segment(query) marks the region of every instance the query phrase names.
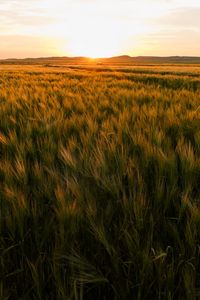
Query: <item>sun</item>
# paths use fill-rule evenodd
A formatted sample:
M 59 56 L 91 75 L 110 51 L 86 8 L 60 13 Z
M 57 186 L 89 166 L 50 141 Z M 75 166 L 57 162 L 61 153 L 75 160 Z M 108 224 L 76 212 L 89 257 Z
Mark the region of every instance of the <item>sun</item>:
M 93 37 L 92 35 L 88 37 L 81 37 L 75 38 L 71 41 L 69 49 L 70 49 L 70 53 L 76 56 L 83 56 L 93 58 L 99 58 L 108 57 L 116 55 L 118 55 L 120 51 L 119 48 L 120 48 L 120 44 L 116 40 L 111 38 L 112 37 L 104 36 L 102 37 L 98 35 L 94 35 Z
M 149 8 L 146 8 L 134 5 L 134 13 L 135 17 L 133 23 L 132 10 L 132 5 L 129 4 L 130 11 L 128 17 L 125 17 L 124 6 L 115 6 L 107 1 L 103 0 L 97 4 L 96 0 L 92 5 L 92 1 L 88 1 L 88 5 L 81 5 L 75 5 L 68 15 L 65 21 L 61 23 L 60 27 L 54 27 L 55 34 L 60 33 L 63 39 L 63 46 L 60 50 L 64 55 L 75 56 L 84 56 L 92 58 L 101 58 L 121 55 L 125 53 L 130 54 L 130 52 L 136 49 L 140 37 L 145 33 L 151 30 L 151 26 L 146 24 L 146 20 L 149 15 Z M 138 18 L 144 20 L 139 22 Z M 156 12 L 153 11 L 152 14 Z
M 112 56 L 120 54 L 121 46 L 124 43 L 120 40 L 120 36 L 117 36 L 103 30 L 95 30 L 90 29 L 92 30 L 86 31 L 82 34 L 75 35 L 70 39 L 70 43 L 67 48 L 70 53 L 71 54 L 77 56 L 84 56 L 94 58 L 100 58 Z
M 68 53 L 72 56 L 83 56 L 93 58 L 100 58 L 109 57 L 113 56 L 118 55 L 124 51 L 124 47 L 126 44 L 124 37 L 124 28 L 120 27 L 118 23 L 109 18 L 102 20 L 102 18 L 93 16 L 87 19 L 79 14 L 79 23 L 72 26 L 70 26 L 71 30 L 66 37 L 66 42 L 64 47 L 64 51 Z

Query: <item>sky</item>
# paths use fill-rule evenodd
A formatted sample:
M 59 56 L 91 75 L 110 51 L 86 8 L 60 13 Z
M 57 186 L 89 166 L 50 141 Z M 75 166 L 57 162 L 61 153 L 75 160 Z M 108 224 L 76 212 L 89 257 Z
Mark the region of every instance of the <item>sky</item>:
M 107 57 L 124 54 L 133 56 L 144 55 L 167 56 L 175 55 L 186 56 L 200 56 L 200 0 L 81 0 L 0 0 L 0 58 L 18 58 L 52 56 L 77 56 L 100 57 Z

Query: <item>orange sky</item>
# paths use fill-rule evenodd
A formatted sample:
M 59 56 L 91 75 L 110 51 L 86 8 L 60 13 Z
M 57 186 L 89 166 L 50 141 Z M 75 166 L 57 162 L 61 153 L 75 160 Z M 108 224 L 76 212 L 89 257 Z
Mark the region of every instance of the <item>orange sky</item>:
M 60 56 L 77 56 L 102 57 L 126 54 L 133 55 L 158 55 L 162 56 L 175 55 L 183 55 L 200 56 L 200 0 L 139 0 L 31 0 L 0 0 L 0 58 L 19 57 Z

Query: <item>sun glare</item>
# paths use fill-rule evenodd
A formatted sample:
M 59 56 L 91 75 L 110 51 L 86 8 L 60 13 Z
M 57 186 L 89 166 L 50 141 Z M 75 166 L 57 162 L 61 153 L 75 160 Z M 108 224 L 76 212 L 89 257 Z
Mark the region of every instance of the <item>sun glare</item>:
M 117 55 L 126 50 L 125 48 L 127 44 L 124 28 L 120 23 L 113 19 L 105 16 L 102 22 L 102 17 L 94 16 L 89 16 L 88 18 L 84 15 L 78 14 L 77 18 L 79 21 L 76 25 L 73 20 L 71 23 L 69 20 L 66 26 L 70 26 L 71 30 L 70 33 L 68 32 L 65 38 L 66 42 L 65 41 L 64 51 L 68 52 L 71 56 L 84 56 L 93 58 L 106 57 Z
M 149 8 L 134 4 L 134 10 L 133 12 L 133 7 L 128 1 L 127 4 L 130 8 L 128 15 L 123 5 L 119 5 L 116 7 L 102 0 L 102 3 L 97 5 L 75 6 L 70 10 L 70 16 L 66 19 L 65 24 L 66 32 L 63 52 L 73 56 L 84 56 L 94 58 L 100 58 L 113 56 L 122 54 L 123 53 L 130 53 L 130 49 L 134 51 L 138 40 L 144 33 L 151 32 L 153 24 L 148 23 L 145 21 L 149 18 L 149 14 L 156 16 L 161 14 L 162 10 L 160 7 L 154 7 Z M 55 29 L 60 32 L 63 32 L 64 28 Z M 134 12 L 134 16 L 131 15 Z
M 70 41 L 70 47 L 68 46 L 69 51 L 71 55 L 78 56 L 84 56 L 92 58 L 100 58 L 107 57 L 115 55 L 118 55 L 120 52 L 120 44 L 117 40 L 104 36 L 105 37 L 101 37 L 98 35 L 94 35 L 90 37 L 80 37 L 75 38 Z

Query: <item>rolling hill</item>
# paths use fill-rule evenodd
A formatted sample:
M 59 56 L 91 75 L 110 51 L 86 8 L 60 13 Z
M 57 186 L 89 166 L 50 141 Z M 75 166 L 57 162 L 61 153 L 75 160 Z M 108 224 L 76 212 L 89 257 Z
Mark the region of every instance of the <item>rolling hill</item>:
M 47 57 L 33 58 L 17 59 L 15 58 L 0 60 L 0 64 L 24 64 L 22 65 L 31 64 L 43 64 L 47 65 L 56 64 L 62 65 L 69 64 L 77 65 L 78 64 L 100 64 L 104 65 L 109 64 L 115 64 L 138 65 L 149 64 L 147 65 L 156 64 L 200 64 L 200 57 L 184 56 L 172 56 L 168 57 L 148 56 L 141 56 L 133 57 L 126 55 L 118 56 L 107 58 L 99 58 L 93 59 L 85 57 Z

